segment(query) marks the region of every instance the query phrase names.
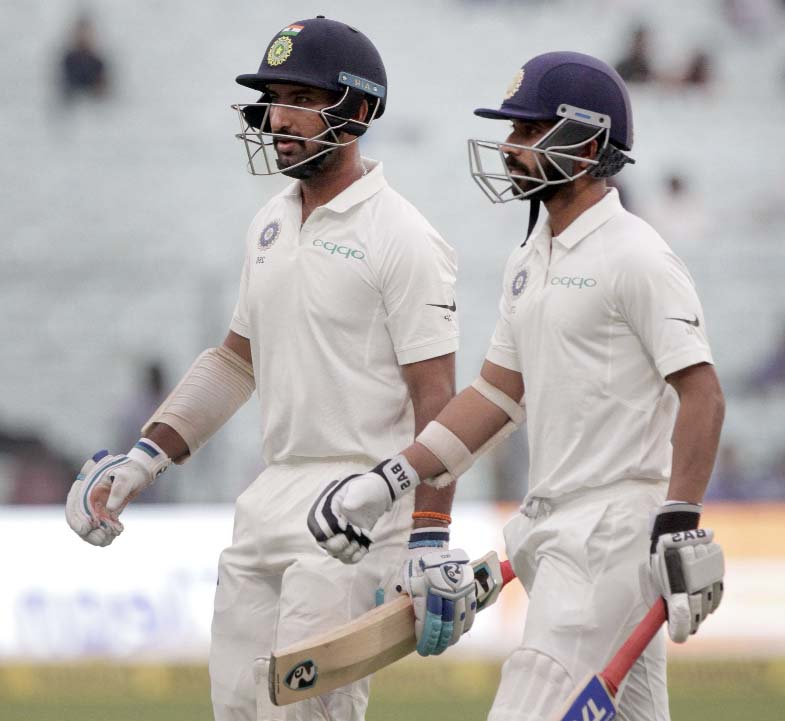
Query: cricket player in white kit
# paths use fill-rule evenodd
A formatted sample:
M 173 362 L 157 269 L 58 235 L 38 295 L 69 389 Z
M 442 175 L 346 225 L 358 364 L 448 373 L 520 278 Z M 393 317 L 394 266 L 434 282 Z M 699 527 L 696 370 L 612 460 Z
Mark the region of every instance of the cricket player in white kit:
M 605 180 L 631 162 L 632 118 L 627 90 L 617 73 L 598 59 L 577 53 L 555 52 L 535 57 L 518 71 L 500 109 L 477 109 L 477 116 L 510 120 L 512 127 L 505 142 L 469 140 L 471 174 L 494 202 L 525 198 L 533 203 L 528 234 L 509 259 L 504 275 L 500 315 L 479 379 L 452 401 L 400 456 L 344 483 L 328 504 L 320 495 L 311 514 L 320 519 L 326 511 L 356 533 L 365 532 L 421 479 L 439 483 L 461 475 L 480 451 L 522 421 L 524 401 L 531 458 L 530 487 L 519 514 L 505 527 L 506 551 L 530 598 L 522 642 L 504 664 L 500 685 L 489 718 L 495 721 L 543 721 L 554 711 L 584 675 L 604 666 L 659 594 L 667 600 L 669 634 L 682 643 L 717 606 L 722 596 L 723 556 L 710 531 L 698 528 L 702 500 L 716 454 L 724 412 L 723 396 L 712 363 L 703 312 L 689 272 L 654 229 L 624 209 Z M 634 721 L 668 720 L 664 637 L 660 634 L 640 657 L 620 691 L 620 712 Z M 548 209 L 547 219 L 535 225 L 540 202 Z M 391 463 L 404 470 L 394 475 L 384 472 Z M 435 592 L 426 586 L 419 591 L 428 598 Z
M 286 707 L 273 707 L 266 692 L 269 651 L 346 622 L 375 606 L 378 590 L 393 586 L 408 555 L 407 538 L 418 539 L 412 523 L 430 528 L 450 506 L 453 489 L 426 489 L 401 504 L 378 525 L 368 558 L 356 566 L 344 565 L 323 552 L 306 530 L 306 512 L 325 479 L 363 471 L 391 447 L 407 445 L 454 395 L 454 354 L 458 345 L 454 252 L 414 207 L 387 185 L 381 163 L 361 157 L 356 141 L 384 111 L 388 79 L 374 44 L 355 29 L 322 16 L 289 25 L 274 36 L 256 73 L 238 76 L 238 83 L 263 93 L 256 103 L 237 105 L 251 172 L 265 175 L 280 172 L 297 180 L 263 206 L 248 230 L 239 297 L 224 345 L 204 352 L 143 429 L 144 436 L 126 456 L 97 455 L 85 465 L 69 496 L 66 513 L 70 526 L 89 543 L 106 546 L 123 530 L 117 514 L 172 461 L 185 462 L 256 390 L 263 410 L 262 447 L 267 467 L 238 499 L 232 544 L 220 557 L 209 664 L 216 721 L 362 721 L 370 685 L 366 679 L 332 693 Z M 369 540 L 357 537 L 348 557 L 364 556 Z M 308 678 L 295 678 L 290 683 L 304 685 Z

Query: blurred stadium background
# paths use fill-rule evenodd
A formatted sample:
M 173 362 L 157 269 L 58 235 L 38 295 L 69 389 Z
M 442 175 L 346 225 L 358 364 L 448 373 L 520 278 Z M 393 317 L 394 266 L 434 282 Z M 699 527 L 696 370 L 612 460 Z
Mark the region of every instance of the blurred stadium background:
M 719 373 L 728 397 L 727 421 L 704 522 L 716 529 L 729 557 L 724 607 L 687 646 L 672 649 L 673 719 L 782 721 L 785 717 L 785 402 L 785 204 L 783 124 L 785 105 L 785 4 L 780 0 L 445 0 L 360 3 L 347 0 L 238 2 L 0 0 L 0 216 L 2 220 L 0 402 L 0 720 L 87 719 L 211 719 L 205 663 L 217 556 L 230 539 L 232 501 L 259 471 L 258 410 L 252 402 L 187 466 L 170 471 L 127 515 L 127 533 L 110 551 L 88 547 L 71 534 L 62 519 L 62 500 L 82 459 L 101 446 L 124 451 L 136 438 L 137 428 L 200 350 L 223 339 L 234 302 L 245 230 L 254 213 L 285 181 L 247 176 L 230 103 L 254 99 L 232 79 L 255 68 L 272 34 L 291 21 L 323 13 L 358 26 L 378 44 L 391 78 L 388 112 L 363 142 L 365 155 L 384 160 L 387 178 L 425 214 L 459 252 L 462 345 L 458 361 L 460 386 L 475 377 L 493 327 L 503 262 L 526 228 L 524 207 L 491 207 L 468 176 L 465 139 L 500 136 L 505 127 L 472 117 L 472 108 L 498 102 L 516 69 L 534 53 L 555 49 L 585 50 L 618 65 L 630 79 L 636 120 L 636 164 L 619 176 L 625 204 L 654 224 L 690 266 L 703 299 Z M 408 660 L 379 675 L 368 719 L 484 719 L 501 661 L 520 633 L 526 598 L 515 588 L 444 661 Z M 525 491 L 526 445 L 520 437 L 461 480 L 455 539 L 477 553 L 502 546 L 500 529 Z M 81 44 L 74 54 L 77 19 L 81 18 Z

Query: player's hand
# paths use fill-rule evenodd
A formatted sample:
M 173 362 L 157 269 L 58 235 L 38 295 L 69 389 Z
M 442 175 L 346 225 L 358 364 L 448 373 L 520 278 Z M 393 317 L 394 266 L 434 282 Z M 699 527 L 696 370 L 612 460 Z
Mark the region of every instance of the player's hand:
M 477 603 L 474 573 L 467 554 L 464 550 L 443 548 L 420 555 L 416 552 L 403 566 L 403 587 L 412 599 L 415 616 L 416 650 L 422 656 L 440 654 L 459 640 L 462 634 L 471 628 L 476 612 Z M 412 538 L 417 534 L 431 529 L 415 529 Z
M 685 510 L 691 504 L 679 504 L 686 508 L 681 510 L 673 505 L 663 507 L 655 518 L 649 567 L 649 573 L 643 575 L 644 594 L 650 584 L 655 593 L 665 599 L 667 605 L 669 635 L 674 642 L 681 643 L 686 641 L 689 635 L 696 633 L 700 625 L 720 604 L 723 594 L 724 558 L 721 547 L 713 541 L 713 530 L 697 528 L 700 506 L 692 506 L 693 511 Z M 688 521 L 688 516 L 682 516 L 692 528 L 655 534 L 658 528 L 667 527 L 671 522 L 658 520 L 662 514 L 675 513 L 695 513 L 694 523 Z
M 333 481 L 324 488 L 310 509 L 308 516 L 308 527 L 318 544 L 331 555 L 346 563 L 357 563 L 366 555 L 372 542 L 370 532 L 383 514 L 391 509 L 394 501 L 419 483 L 419 477 L 404 456 L 400 455 L 391 459 L 387 459 L 365 474 L 356 474 L 340 480 Z
M 84 464 L 68 494 L 65 512 L 67 523 L 79 536 L 92 545 L 107 546 L 123 531 L 123 525 L 119 519 L 119 515 L 128 503 L 155 480 L 172 462 L 164 451 L 149 439 L 141 439 L 127 455 L 110 455 L 105 450 L 97 453 Z

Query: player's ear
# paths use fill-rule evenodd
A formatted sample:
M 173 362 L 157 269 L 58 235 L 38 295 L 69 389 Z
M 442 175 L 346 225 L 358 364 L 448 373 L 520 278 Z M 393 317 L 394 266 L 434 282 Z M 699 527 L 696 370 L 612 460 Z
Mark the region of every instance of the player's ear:
M 599 144 L 597 140 L 593 139 L 579 150 L 578 155 L 591 159 L 597 159 L 599 151 Z M 575 161 L 575 166 L 576 170 L 584 170 L 593 166 L 588 163 L 581 162 L 579 161 Z
M 359 105 L 359 106 L 355 113 L 353 114 L 352 119 L 358 120 L 362 122 L 367 122 L 369 114 L 370 107 L 367 99 L 363 98 Z

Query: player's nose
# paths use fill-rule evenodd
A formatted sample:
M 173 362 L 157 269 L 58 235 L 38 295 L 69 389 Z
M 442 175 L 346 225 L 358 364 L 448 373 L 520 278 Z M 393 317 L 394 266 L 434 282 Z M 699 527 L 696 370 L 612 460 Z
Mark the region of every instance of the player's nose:
M 279 133 L 286 133 L 290 132 L 292 125 L 292 110 L 289 108 L 273 105 L 270 108 L 269 122 L 272 132 Z

